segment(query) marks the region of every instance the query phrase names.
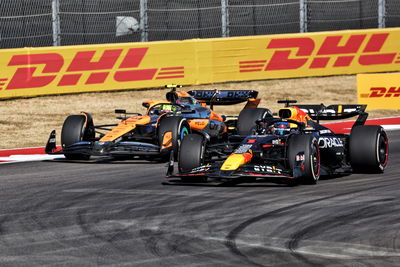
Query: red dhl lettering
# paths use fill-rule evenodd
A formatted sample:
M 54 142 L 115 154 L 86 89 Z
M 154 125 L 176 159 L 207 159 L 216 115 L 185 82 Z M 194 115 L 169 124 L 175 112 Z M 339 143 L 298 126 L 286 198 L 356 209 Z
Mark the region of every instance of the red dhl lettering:
M 65 86 L 74 86 L 81 82 L 83 74 L 90 72 L 88 78 L 83 82 L 87 85 L 98 84 L 104 84 L 110 77 L 117 82 L 132 82 L 157 79 L 173 79 L 184 78 L 184 66 L 160 68 L 139 69 L 139 67 L 150 48 L 130 48 L 125 53 L 124 49 L 110 49 L 103 52 L 98 60 L 94 60 L 97 51 L 78 51 L 74 56 L 70 64 L 66 67 L 64 57 L 58 53 L 53 53 L 21 55 L 14 55 L 8 64 L 9 67 L 18 67 L 7 85 L 8 79 L 1 79 L 1 85 L 7 84 L 6 90 L 45 87 L 56 81 L 58 87 Z M 123 58 L 117 70 L 114 70 L 116 64 L 121 57 Z M 39 73 L 39 65 L 42 71 Z M 62 72 L 63 68 L 67 70 Z
M 389 36 L 389 32 L 369 35 L 365 34 L 357 34 L 351 35 L 346 39 L 341 35 L 329 36 L 324 39 L 321 45 L 317 48 L 313 39 L 308 37 L 298 38 L 284 38 L 272 39 L 265 48 L 275 50 L 269 60 L 260 59 L 249 61 L 240 61 L 239 66 L 240 72 L 256 72 L 263 71 L 294 70 L 306 66 L 310 69 L 317 69 L 326 68 L 330 62 L 334 68 L 341 67 L 347 67 L 356 61 L 359 65 L 364 66 L 387 64 L 392 64 L 398 53 L 380 53 Z M 400 63 L 399 60 L 394 63 Z M 358 55 L 361 51 L 362 55 Z
M 363 98 L 385 98 L 396 97 L 400 97 L 400 87 L 392 87 L 388 88 L 384 87 L 371 87 L 370 89 L 370 93 L 363 94 L 359 95 Z

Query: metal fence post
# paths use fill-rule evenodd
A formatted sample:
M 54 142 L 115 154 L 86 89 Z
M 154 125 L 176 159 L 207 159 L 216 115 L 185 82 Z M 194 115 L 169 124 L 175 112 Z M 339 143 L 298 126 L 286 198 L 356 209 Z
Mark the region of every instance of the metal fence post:
M 229 0 L 221 0 L 221 11 L 222 29 L 222 37 L 228 37 L 230 36 L 229 27 L 229 9 L 228 11 Z
M 308 25 L 307 8 L 307 0 L 299 0 L 300 12 L 300 32 L 303 33 L 308 32 Z
M 386 0 L 378 0 L 378 27 L 381 28 L 385 28 L 385 24 L 386 6 Z
M 141 42 L 147 42 L 148 40 L 148 7 L 147 9 L 148 0 L 140 0 L 140 21 L 139 26 L 141 33 Z
M 60 33 L 61 35 L 60 22 L 60 0 L 52 0 L 52 21 L 53 41 L 53 46 L 60 46 L 61 44 L 61 38 Z

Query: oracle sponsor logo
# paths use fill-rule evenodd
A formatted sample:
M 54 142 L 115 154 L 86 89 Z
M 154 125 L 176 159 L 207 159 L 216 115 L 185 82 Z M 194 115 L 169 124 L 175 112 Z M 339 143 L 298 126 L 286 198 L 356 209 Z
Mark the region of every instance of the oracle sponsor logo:
M 109 79 L 119 83 L 149 80 L 171 79 L 184 78 L 184 66 L 174 66 L 163 68 L 140 68 L 141 63 L 148 52 L 149 48 L 131 48 L 129 49 L 110 49 L 106 50 L 100 55 L 95 51 L 77 51 L 73 57 L 72 61 L 67 66 L 64 56 L 59 53 L 52 53 L 30 54 L 14 55 L 8 63 L 7 67 L 18 67 L 10 79 L 6 78 L 0 77 L 0 90 L 5 86 L 5 90 L 35 88 L 42 88 L 54 83 L 57 87 L 72 86 L 82 83 L 86 85 L 103 84 Z M 116 64 L 121 57 L 122 59 L 117 70 L 114 70 Z
M 239 70 L 241 73 L 252 72 L 288 70 L 294 70 L 306 66 L 310 69 L 323 69 L 329 66 L 335 68 L 348 67 L 355 62 L 362 66 L 366 66 L 387 64 L 400 63 L 400 56 L 397 52 L 383 53 L 381 51 L 388 38 L 391 33 L 378 33 L 374 34 L 353 34 L 347 37 L 340 35 L 326 36 L 321 45 L 317 45 L 315 41 L 309 37 L 287 38 L 280 38 L 272 39 L 265 48 L 275 50 L 270 59 L 259 59 L 248 61 L 239 61 Z
M 326 148 L 339 147 L 343 147 L 343 142 L 340 138 L 332 137 L 320 137 L 319 140 L 319 148 L 323 149 Z
M 368 90 L 371 92 L 360 94 L 361 99 L 362 98 L 399 98 L 400 96 L 400 87 L 372 87 Z

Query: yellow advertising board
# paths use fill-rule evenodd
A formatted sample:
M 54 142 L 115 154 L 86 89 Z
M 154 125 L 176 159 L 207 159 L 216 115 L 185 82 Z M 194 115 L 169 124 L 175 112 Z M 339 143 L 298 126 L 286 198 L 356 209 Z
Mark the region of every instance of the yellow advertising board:
M 167 83 L 176 82 L 187 84 L 195 83 L 196 70 L 193 71 L 193 45 L 184 43 L 159 42 L 150 44 L 145 43 L 79 46 L 73 47 L 29 48 L 10 50 L 0 50 L 0 89 L 0 97 L 16 97 L 36 95 L 59 94 L 79 92 L 87 92 L 136 88 L 157 87 Z
M 207 39 L 197 39 L 181 41 L 165 41 L 142 43 L 128 43 L 38 48 L 6 49 L 0 50 L 0 98 L 6 98 L 68 93 L 160 87 L 169 83 L 177 83 L 187 85 L 231 81 L 318 76 L 372 72 L 400 71 L 400 28 L 357 30 L 296 34 L 287 34 Z
M 382 74 L 361 74 L 357 75 L 358 99 L 359 104 L 367 104 L 369 109 L 400 109 L 400 73 L 386 73 Z

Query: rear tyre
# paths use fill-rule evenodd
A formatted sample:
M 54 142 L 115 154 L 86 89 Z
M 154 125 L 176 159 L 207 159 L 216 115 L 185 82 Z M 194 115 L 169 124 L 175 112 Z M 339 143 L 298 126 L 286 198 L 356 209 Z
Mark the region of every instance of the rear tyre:
M 161 153 L 165 155 L 167 159 L 170 151 L 172 148 L 174 152 L 174 159 L 177 160 L 180 147 L 182 141 L 186 135 L 190 134 L 191 129 L 187 120 L 181 117 L 175 116 L 168 117 L 162 118 L 158 126 L 158 141 L 161 148 L 163 144 L 164 135 L 168 132 L 172 132 L 172 145 L 165 149 L 162 149 Z
M 253 130 L 256 125 L 256 121 L 260 119 L 262 119 L 266 117 L 272 117 L 271 112 L 270 110 L 263 108 L 246 108 L 241 111 L 238 118 L 237 125 L 237 130 L 239 135 L 243 135 L 245 136 L 253 134 Z
M 72 115 L 67 117 L 67 118 L 64 122 L 61 133 L 61 140 L 62 148 L 64 149 L 69 146 L 75 143 L 84 141 L 88 141 L 90 137 L 94 134 L 94 128 L 91 122 L 86 124 L 86 117 L 83 115 Z M 90 157 L 90 155 L 77 153 L 75 154 L 71 154 L 67 153 L 69 154 L 64 154 L 65 157 L 70 160 L 88 160 Z
M 178 162 L 178 168 L 180 172 L 186 172 L 190 171 L 195 168 L 200 167 L 204 163 L 205 151 L 206 146 L 205 139 L 203 136 L 196 134 L 188 134 L 182 142 L 180 149 L 179 157 Z M 196 177 L 192 177 L 190 178 L 181 178 L 182 181 L 187 182 L 206 182 L 208 178 L 200 177 L 202 178 Z
M 350 162 L 354 172 L 365 173 L 383 173 L 388 161 L 388 138 L 385 131 L 381 126 L 371 125 L 365 125 L 363 126 L 357 126 L 351 131 L 349 144 Z
M 316 184 L 319 179 L 320 175 L 320 153 L 317 139 L 311 135 L 304 134 L 306 135 L 294 135 L 290 137 L 288 144 L 288 149 L 287 154 L 289 161 L 289 165 L 292 170 L 294 170 L 296 163 L 296 157 L 298 153 L 303 152 L 304 154 L 304 160 L 303 164 L 300 168 L 302 171 L 303 175 L 299 178 L 299 182 L 306 184 Z

